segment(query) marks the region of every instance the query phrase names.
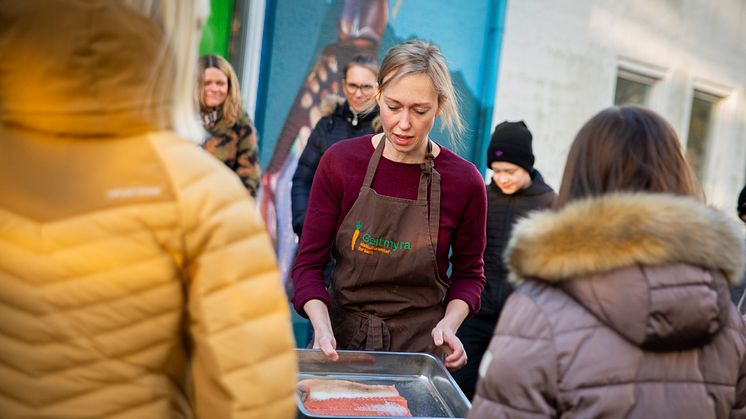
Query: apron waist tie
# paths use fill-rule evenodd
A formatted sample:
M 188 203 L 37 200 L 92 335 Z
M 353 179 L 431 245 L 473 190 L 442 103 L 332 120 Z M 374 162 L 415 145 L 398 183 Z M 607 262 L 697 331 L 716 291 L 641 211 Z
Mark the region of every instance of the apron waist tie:
M 338 313 L 348 318 L 356 318 L 357 325 L 353 333 L 350 343 L 353 347 L 360 348 L 367 351 L 390 351 L 390 331 L 384 319 L 373 314 L 336 307 L 342 313 Z
M 362 318 L 358 332 L 363 336 L 361 336 L 365 341 L 364 349 L 367 351 L 387 351 L 390 347 L 390 332 L 384 320 L 377 316 L 370 314 L 362 313 L 358 313 Z

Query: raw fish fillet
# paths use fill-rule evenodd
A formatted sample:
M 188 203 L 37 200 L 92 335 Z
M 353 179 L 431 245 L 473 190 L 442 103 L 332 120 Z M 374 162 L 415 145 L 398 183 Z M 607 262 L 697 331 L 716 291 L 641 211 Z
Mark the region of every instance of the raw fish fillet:
M 298 388 L 303 394 L 302 398 L 305 409 L 314 414 L 336 416 L 375 416 L 384 417 L 388 416 L 411 417 L 411 413 L 408 408 L 407 400 L 401 396 L 393 385 L 371 385 L 343 380 L 319 380 L 311 379 L 298 382 Z

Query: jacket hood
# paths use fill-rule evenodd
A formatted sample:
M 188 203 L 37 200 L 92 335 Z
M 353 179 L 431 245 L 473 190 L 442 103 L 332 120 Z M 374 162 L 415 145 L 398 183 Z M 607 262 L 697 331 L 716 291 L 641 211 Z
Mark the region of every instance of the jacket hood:
M 630 341 L 641 347 L 664 350 L 702 344 L 721 329 L 729 312 L 729 299 L 726 281 L 733 284 L 740 281 L 744 268 L 744 240 L 740 226 L 720 212 L 692 198 L 663 194 L 622 193 L 572 202 L 559 211 L 546 211 L 535 213 L 517 223 L 505 254 L 511 273 L 511 281 L 518 283 L 527 278 L 559 286 L 603 322 Z
M 173 67 L 163 46 L 163 33 L 148 18 L 118 1 L 92 0 L 26 0 L 17 2 L 5 1 L 0 9 L 0 50 L 4 54 L 0 64 L 0 112 L 3 123 L 58 135 L 94 136 L 131 134 L 168 127 L 169 110 L 165 98 L 171 97 L 169 81 Z

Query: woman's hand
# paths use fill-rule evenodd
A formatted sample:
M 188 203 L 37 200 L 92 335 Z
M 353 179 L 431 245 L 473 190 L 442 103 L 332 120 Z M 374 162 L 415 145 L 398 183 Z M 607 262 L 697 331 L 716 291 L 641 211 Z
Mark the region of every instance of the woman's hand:
M 317 299 L 312 299 L 305 303 L 303 307 L 310 321 L 314 330 L 314 338 L 313 349 L 320 349 L 329 360 L 336 361 L 339 357 L 336 351 L 336 342 L 331 325 L 328 309 L 322 301 Z
M 441 320 L 432 331 L 432 335 L 435 345 L 443 350 L 447 355 L 444 360 L 444 364 L 449 370 L 454 371 L 463 367 L 467 362 L 467 356 L 462 343 L 451 328 L 443 326 Z
M 338 360 L 338 354 L 336 351 L 336 340 L 333 335 L 333 333 L 319 333 L 314 330 L 314 338 L 313 349 L 320 349 L 329 360 L 334 361 Z
M 444 317 L 440 320 L 431 333 L 435 345 L 443 350 L 446 354 L 444 361 L 446 368 L 452 371 L 462 368 L 467 362 L 467 356 L 462 343 L 456 335 L 456 331 L 463 321 L 468 316 L 469 310 L 468 305 L 463 300 L 455 299 L 448 303 Z

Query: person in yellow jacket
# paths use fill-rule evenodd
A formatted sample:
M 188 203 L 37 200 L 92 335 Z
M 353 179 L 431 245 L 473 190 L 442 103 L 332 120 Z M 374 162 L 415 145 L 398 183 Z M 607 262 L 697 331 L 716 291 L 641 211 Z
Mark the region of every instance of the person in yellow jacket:
M 252 199 L 235 176 L 223 164 L 181 136 L 192 136 L 199 127 L 192 98 L 198 28 L 207 2 L 175 0 L 0 0 L 0 165 L 0 418 L 294 418 L 294 393 L 297 365 L 286 298 L 282 290 L 272 248 Z

